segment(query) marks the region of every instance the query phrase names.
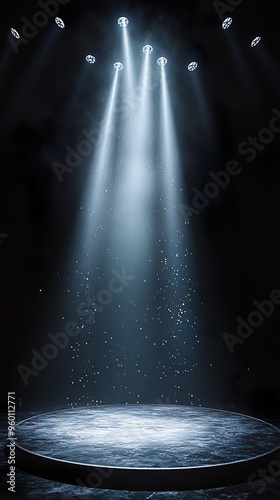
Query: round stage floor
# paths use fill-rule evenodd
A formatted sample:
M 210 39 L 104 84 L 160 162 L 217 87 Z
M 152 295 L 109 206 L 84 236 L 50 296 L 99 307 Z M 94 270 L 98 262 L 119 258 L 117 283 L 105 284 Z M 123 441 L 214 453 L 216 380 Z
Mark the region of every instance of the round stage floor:
M 211 488 L 246 482 L 259 468 L 280 457 L 280 434 L 275 427 L 258 419 L 234 413 L 197 407 L 158 405 L 114 405 L 70 409 L 40 415 L 24 420 L 17 425 L 17 439 L 16 452 L 17 466 L 27 472 L 55 481 L 96 488 L 151 491 L 168 491 Z

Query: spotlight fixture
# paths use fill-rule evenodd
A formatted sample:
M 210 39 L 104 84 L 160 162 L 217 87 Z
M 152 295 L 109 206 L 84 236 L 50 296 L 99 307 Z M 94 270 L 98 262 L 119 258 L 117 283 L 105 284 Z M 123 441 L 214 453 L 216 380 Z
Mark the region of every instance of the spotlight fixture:
M 10 28 L 12 29 L 10 30 L 12 35 L 17 39 L 21 38 L 20 37 L 19 33 L 14 28 Z
M 125 17 L 120 17 L 118 20 L 118 25 L 123 28 L 124 28 L 125 26 L 126 28 L 129 23 L 128 19 Z
M 229 17 L 225 19 L 222 24 L 222 27 L 224 30 L 229 28 L 231 25 L 233 21 L 234 20 L 230 17 Z
M 190 71 L 194 71 L 198 66 L 197 62 L 191 62 L 188 66 L 188 70 Z
M 124 70 L 123 69 L 123 64 L 119 62 L 115 62 L 117 63 L 114 63 L 114 68 L 118 71 Z
M 85 58 L 88 63 L 93 64 L 94 64 L 96 60 L 94 56 L 90 55 L 87 55 Z
M 255 38 L 251 43 L 251 47 L 255 47 L 261 40 L 261 37 L 259 36 Z
M 153 47 L 150 45 L 145 45 L 142 50 L 144 54 L 151 54 L 153 51 Z
M 65 28 L 65 25 L 62 19 L 58 17 L 55 17 L 55 21 L 59 28 L 63 28 L 61 29 Z
M 157 60 L 157 64 L 162 67 L 166 65 L 167 63 L 167 59 L 165 57 L 161 57 Z

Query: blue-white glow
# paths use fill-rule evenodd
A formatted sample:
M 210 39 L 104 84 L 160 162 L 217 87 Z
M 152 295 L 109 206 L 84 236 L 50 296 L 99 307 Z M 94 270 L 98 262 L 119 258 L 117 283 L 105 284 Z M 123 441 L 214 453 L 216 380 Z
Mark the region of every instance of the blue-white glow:
M 163 174 L 165 178 L 165 193 L 171 211 L 167 213 L 168 223 L 168 228 L 174 230 L 175 225 L 173 219 L 175 212 L 178 196 L 178 187 L 181 183 L 179 179 L 180 175 L 179 172 L 180 170 L 178 162 L 178 148 L 176 139 L 176 135 L 167 82 L 166 76 L 164 68 L 162 68 L 161 79 L 161 87 L 162 91 L 161 96 L 161 111 L 162 147 L 161 151 L 162 155 Z
M 138 109 L 135 126 L 135 130 L 137 130 L 137 140 L 134 139 L 134 143 L 133 147 L 135 152 L 137 152 L 137 156 L 142 158 L 143 163 L 138 176 L 139 180 L 143 175 L 146 169 L 146 178 L 149 174 L 149 169 L 153 163 L 151 146 L 152 144 L 150 126 L 152 122 L 153 112 L 153 102 L 151 93 L 150 70 L 151 61 L 149 57 L 146 57 L 143 62 L 141 74 L 138 98 Z M 149 186 L 145 186 L 146 191 Z M 150 189 L 152 186 L 150 182 Z
M 157 60 L 157 64 L 160 66 L 165 66 L 167 63 L 167 59 L 165 57 L 161 57 Z
M 134 86 L 134 75 L 133 64 L 133 60 L 131 52 L 131 45 L 129 39 L 129 34 L 128 30 L 124 29 L 123 32 L 124 55 L 125 59 L 125 63 L 127 78 L 125 84 L 126 82 L 126 92 L 131 92 L 131 90 Z
M 153 51 L 153 47 L 150 45 L 145 45 L 142 50 L 144 54 L 151 54 Z
M 123 64 L 121 62 L 118 62 L 114 63 L 114 68 L 118 71 L 122 71 L 123 69 Z
M 191 62 L 188 66 L 188 70 L 190 71 L 194 71 L 198 66 L 197 62 Z
M 233 21 L 234 20 L 230 17 L 229 17 L 225 19 L 222 24 L 222 28 L 224 29 L 228 29 L 231 25 Z
M 19 33 L 14 28 L 10 28 L 12 29 L 10 30 L 12 35 L 17 39 L 21 38 L 20 37 Z
M 87 188 L 88 190 L 88 199 L 84 201 L 84 205 L 88 211 L 89 215 L 88 220 L 88 226 L 85 230 L 85 245 L 88 249 L 92 244 L 92 232 L 94 225 L 98 222 L 98 218 L 104 208 L 103 204 L 105 191 L 108 186 L 108 181 L 109 171 L 111 161 L 112 149 L 111 145 L 113 140 L 114 132 L 114 120 L 118 77 L 118 71 L 116 71 L 103 121 L 100 127 L 96 154 L 93 160 L 92 175 L 89 180 Z
M 149 68 L 152 60 L 148 56 L 143 58 L 139 83 L 126 96 L 126 102 L 131 102 L 133 109 L 126 118 L 121 119 L 118 126 L 119 130 L 119 136 L 122 140 L 119 147 L 117 158 L 118 181 L 114 191 L 113 219 L 115 227 L 119 229 L 111 235 L 110 247 L 115 254 L 120 256 L 127 261 L 132 269 L 141 269 L 142 273 L 149 256 L 148 247 L 151 235 L 147 221 L 152 219 L 153 191 L 155 171 L 153 157 L 153 138 L 151 134 L 153 119 L 153 101 L 151 93 L 151 85 Z M 140 284 L 137 294 L 143 289 Z
M 62 29 L 65 28 L 65 25 L 62 19 L 58 17 L 55 17 L 55 21 L 58 27 Z
M 87 55 L 85 58 L 87 62 L 91 63 L 89 64 L 94 64 L 96 61 L 95 57 L 92 55 Z
M 261 40 L 261 37 L 259 36 L 255 38 L 251 43 L 251 47 L 255 47 Z
M 170 304 L 169 310 L 172 315 L 172 319 L 176 316 L 176 324 L 173 325 L 173 338 L 181 336 L 182 326 L 185 322 L 188 324 L 190 311 L 188 308 L 186 293 L 185 273 L 188 268 L 187 257 L 188 251 L 184 250 L 182 237 L 183 231 L 182 226 L 184 225 L 183 218 L 178 217 L 178 200 L 183 194 L 182 188 L 183 184 L 177 139 L 177 135 L 173 115 L 172 105 L 166 76 L 165 67 L 161 67 L 161 83 L 160 102 L 161 106 L 159 122 L 159 132 L 161 137 L 159 160 L 161 179 L 160 178 L 162 192 L 161 199 L 161 204 L 163 208 L 161 218 L 163 223 L 165 240 L 163 252 L 167 266 L 166 271 L 167 285 Z
M 127 27 L 129 23 L 129 20 L 125 17 L 120 17 L 118 20 L 118 25 L 123 28 Z

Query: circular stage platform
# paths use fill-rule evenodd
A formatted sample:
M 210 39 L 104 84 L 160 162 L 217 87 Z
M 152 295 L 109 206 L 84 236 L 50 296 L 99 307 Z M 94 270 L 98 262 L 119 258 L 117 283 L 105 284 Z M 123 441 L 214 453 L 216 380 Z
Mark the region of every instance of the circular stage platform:
M 16 464 L 20 469 L 43 478 L 64 483 L 95 488 L 142 491 L 173 491 L 221 487 L 245 482 L 261 467 L 267 467 L 270 462 L 280 458 L 280 434 L 275 427 L 258 419 L 234 413 L 197 407 L 162 405 L 115 405 L 77 408 L 53 412 L 32 417 L 17 424 Z

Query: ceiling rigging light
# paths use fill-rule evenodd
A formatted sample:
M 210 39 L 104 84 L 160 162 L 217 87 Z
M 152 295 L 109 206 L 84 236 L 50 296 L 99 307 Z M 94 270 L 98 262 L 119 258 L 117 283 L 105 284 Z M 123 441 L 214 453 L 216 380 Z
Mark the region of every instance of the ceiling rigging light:
M 167 63 L 167 59 L 165 57 L 161 57 L 157 60 L 157 64 L 162 67 L 166 65 Z
M 191 62 L 188 66 L 188 70 L 190 71 L 194 71 L 198 66 L 197 62 Z
M 151 54 L 153 51 L 153 47 L 150 45 L 145 45 L 142 50 L 144 54 Z
M 123 69 L 123 64 L 121 62 L 118 62 L 114 63 L 114 68 L 118 71 L 124 70 Z
M 261 40 L 261 37 L 259 36 L 255 38 L 251 43 L 251 47 L 255 47 Z
M 124 28 L 125 26 L 126 28 L 129 23 L 128 19 L 125 17 L 120 17 L 118 20 L 118 25 L 123 28 Z
M 65 29 L 65 25 L 62 19 L 58 17 L 55 17 L 55 21 L 59 28 L 63 29 L 64 27 Z
M 85 58 L 87 62 L 91 63 L 89 64 L 94 64 L 96 60 L 94 56 L 92 55 L 87 55 Z
M 222 24 L 222 27 L 224 30 L 229 28 L 231 25 L 233 21 L 234 20 L 230 17 L 229 17 L 225 19 Z

